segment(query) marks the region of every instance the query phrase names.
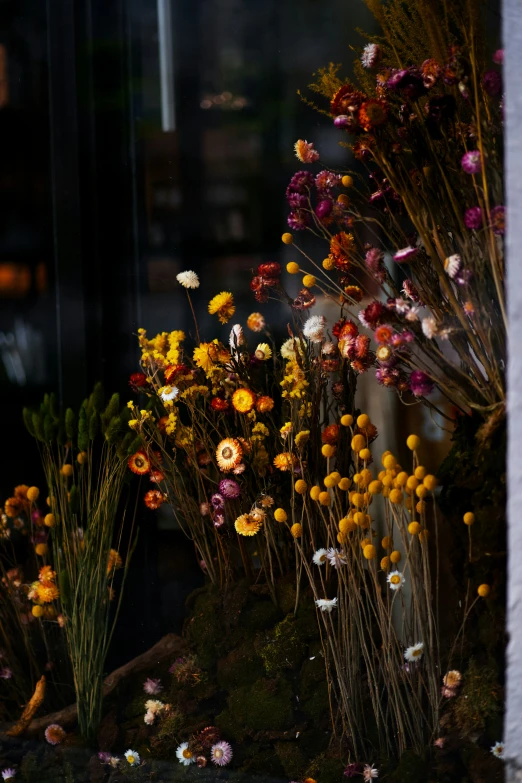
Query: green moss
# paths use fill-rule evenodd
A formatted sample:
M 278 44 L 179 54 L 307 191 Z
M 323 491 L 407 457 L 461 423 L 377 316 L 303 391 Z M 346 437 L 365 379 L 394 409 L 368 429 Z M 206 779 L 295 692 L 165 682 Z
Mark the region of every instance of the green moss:
M 287 614 L 294 611 L 296 599 L 296 590 L 295 577 L 291 580 L 287 577 L 278 584 L 276 588 L 276 595 L 278 604 L 281 610 L 285 614 Z
M 250 686 L 242 686 L 230 692 L 228 699 L 228 708 L 216 717 L 216 723 L 222 730 L 224 734 L 228 733 L 233 738 L 240 741 L 246 736 L 246 732 L 269 732 L 285 730 L 291 727 L 294 722 L 293 707 L 293 694 L 290 685 L 286 680 L 280 678 L 276 680 L 260 679 Z
M 306 776 L 320 781 L 320 783 L 339 783 L 343 778 L 343 774 L 345 766 L 341 759 L 337 758 L 330 752 L 325 752 L 314 758 L 307 770 Z
M 231 651 L 226 657 L 219 660 L 217 667 L 217 681 L 220 687 L 227 690 L 240 686 L 250 684 L 263 676 L 264 670 L 261 658 L 257 653 L 250 638 L 239 647 Z
M 428 773 L 432 771 L 433 766 L 433 762 L 420 757 L 412 752 L 406 751 L 402 755 L 398 766 L 394 772 L 392 779 L 398 783 L 425 783 L 429 778 Z
M 249 606 L 242 612 L 241 621 L 241 628 L 245 631 L 250 631 L 263 630 L 272 626 L 280 619 L 281 611 L 270 601 L 262 600 L 251 601 Z
M 501 690 L 498 684 L 497 672 L 492 668 L 485 666 L 479 666 L 475 660 L 471 659 L 468 669 L 465 673 L 461 693 L 455 700 L 452 709 L 455 723 L 459 731 L 463 736 L 467 736 L 482 732 L 486 726 L 486 721 L 499 718 L 502 708 Z
M 196 648 L 201 666 L 205 669 L 212 669 L 216 660 L 216 651 L 222 648 L 224 632 L 221 622 L 222 608 L 219 594 L 211 588 L 207 588 L 195 598 L 190 618 L 186 625 L 186 634 L 191 644 Z
M 289 668 L 296 668 L 302 659 L 305 651 L 305 644 L 299 633 L 297 624 L 293 615 L 288 615 L 284 620 L 276 625 L 274 629 L 272 640 L 259 651 L 263 661 L 266 673 L 272 675 Z
M 306 759 L 300 749 L 300 743 L 296 742 L 276 742 L 275 749 L 277 754 L 281 762 L 285 775 L 291 780 L 295 780 L 302 779 L 307 763 Z

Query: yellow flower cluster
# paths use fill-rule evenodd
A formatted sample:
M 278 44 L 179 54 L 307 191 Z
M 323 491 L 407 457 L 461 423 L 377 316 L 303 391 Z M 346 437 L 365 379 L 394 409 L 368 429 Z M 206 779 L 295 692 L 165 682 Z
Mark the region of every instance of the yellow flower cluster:
M 280 384 L 283 389 L 282 398 L 301 399 L 305 394 L 306 389 L 309 385 L 304 372 L 295 360 L 291 360 L 286 364 L 284 377 Z
M 165 332 L 160 333 L 151 339 L 147 339 L 147 334 L 145 329 L 141 328 L 137 330 L 139 343 L 142 353 L 142 363 L 147 366 L 153 362 L 161 367 L 168 365 L 176 365 L 180 362 L 181 354 L 180 344 L 185 338 L 184 332 L 180 330 L 176 330 L 169 333 Z

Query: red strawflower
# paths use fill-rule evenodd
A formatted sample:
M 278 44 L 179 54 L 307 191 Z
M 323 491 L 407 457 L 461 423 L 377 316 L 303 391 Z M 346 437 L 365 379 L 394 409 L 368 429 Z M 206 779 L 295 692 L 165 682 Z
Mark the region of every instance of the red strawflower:
M 323 443 L 327 444 L 334 445 L 338 442 L 339 436 L 339 425 L 335 424 L 330 424 L 325 428 L 321 434 L 321 438 Z
M 358 120 L 360 125 L 364 131 L 368 131 L 383 124 L 387 120 L 389 106 L 386 101 L 379 99 L 369 99 L 360 106 L 358 114 Z
M 144 501 L 148 508 L 154 510 L 160 507 L 164 503 L 166 499 L 163 493 L 156 489 L 154 489 L 147 492 L 144 497 Z
M 128 465 L 131 471 L 139 475 L 143 475 L 149 472 L 151 468 L 151 464 L 149 459 L 147 455 L 144 451 L 140 450 L 133 455 L 129 457 L 128 461 Z
M 218 397 L 214 397 L 211 401 L 211 406 L 213 410 L 221 412 L 230 410 L 230 402 L 227 400 Z
M 147 385 L 147 376 L 141 372 L 131 373 L 129 380 L 129 385 L 133 391 L 137 391 Z
M 276 262 L 268 262 L 259 265 L 257 271 L 257 276 L 268 277 L 275 277 L 280 275 L 282 270 L 280 264 Z

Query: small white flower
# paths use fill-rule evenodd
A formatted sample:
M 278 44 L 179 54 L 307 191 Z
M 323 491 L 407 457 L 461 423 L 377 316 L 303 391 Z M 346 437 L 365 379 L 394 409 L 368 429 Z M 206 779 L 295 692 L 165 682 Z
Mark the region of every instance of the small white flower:
M 378 778 L 378 770 L 371 765 L 365 765 L 363 772 L 363 777 L 364 781 L 369 781 L 369 780 Z
M 327 557 L 330 565 L 337 569 L 348 562 L 343 553 L 335 548 L 329 548 L 327 552 Z
M 189 742 L 182 742 L 178 747 L 176 751 L 176 755 L 180 763 L 187 766 L 195 762 L 195 757 L 189 749 Z
M 120 760 L 119 758 L 115 756 L 111 756 L 109 760 L 109 764 L 112 768 L 116 768 L 119 766 Z
M 363 326 L 370 329 L 368 321 L 366 319 L 364 312 L 364 310 L 360 310 L 358 314 L 358 319 Z
M 504 743 L 502 742 L 496 742 L 491 748 L 491 753 L 497 758 L 503 760 L 504 758 Z
M 409 662 L 413 662 L 418 660 L 422 657 L 424 648 L 423 641 L 416 644 L 407 648 L 404 653 L 404 658 Z
M 198 276 L 195 272 L 191 271 L 185 271 L 180 273 L 176 277 L 177 281 L 184 287 L 188 289 L 194 289 L 198 288 L 200 284 Z
M 232 328 L 230 333 L 229 340 L 229 345 L 233 352 L 241 345 L 245 344 L 245 339 L 243 330 L 241 324 L 235 324 Z
M 145 709 L 155 714 L 164 710 L 166 705 L 162 702 L 158 700 L 147 700 L 145 703 Z
M 290 338 L 285 341 L 281 347 L 280 351 L 281 355 L 285 360 L 290 361 L 294 361 L 296 358 L 296 354 L 298 350 L 301 354 L 300 347 L 300 343 L 298 338 Z
M 155 713 L 149 710 L 145 713 L 144 720 L 145 724 L 150 725 L 154 723 L 156 717 Z
M 322 349 L 322 353 L 328 355 L 333 354 L 337 354 L 338 350 L 335 344 L 330 341 L 328 341 L 323 344 Z
M 316 550 L 313 556 L 313 563 L 319 566 L 321 566 L 325 564 L 327 560 L 327 550 L 323 548 Z
M 324 331 L 326 324 L 326 317 L 314 315 L 307 319 L 303 327 L 303 335 L 312 342 L 318 343 L 322 341 L 324 337 Z
M 124 754 L 125 757 L 130 766 L 136 766 L 140 764 L 140 756 L 136 751 L 129 749 Z
M 14 780 L 15 776 L 16 776 L 16 772 L 14 768 L 7 768 L 2 771 L 2 777 L 4 781 Z
M 236 475 L 240 475 L 244 472 L 246 468 L 245 464 L 241 463 L 240 463 L 233 469 L 233 473 Z
M 160 394 L 161 398 L 164 402 L 171 402 L 176 399 L 179 394 L 179 389 L 174 386 L 166 386 Z
M 405 314 L 410 310 L 410 305 L 408 301 L 401 297 L 396 298 L 394 303 L 396 311 L 400 314 Z
M 387 577 L 387 581 L 389 585 L 392 590 L 398 590 L 402 587 L 406 580 L 403 574 L 397 570 L 393 570 L 395 571 L 390 572 Z
M 332 610 L 337 608 L 337 596 L 333 599 L 317 599 L 315 602 L 317 607 L 323 611 L 331 612 Z
M 361 62 L 364 68 L 370 69 L 374 67 L 379 62 L 381 55 L 381 47 L 377 44 L 373 43 L 369 43 L 364 46 L 361 56 Z
M 447 274 L 451 279 L 455 278 L 461 267 L 461 256 L 458 254 L 454 254 L 444 259 L 444 268 Z
M 428 339 L 432 339 L 437 333 L 437 323 L 433 317 L 427 317 L 422 320 L 422 329 L 423 333 Z
M 407 321 L 412 322 L 418 321 L 419 319 L 418 315 L 420 308 L 416 306 L 411 306 L 405 314 L 405 317 Z

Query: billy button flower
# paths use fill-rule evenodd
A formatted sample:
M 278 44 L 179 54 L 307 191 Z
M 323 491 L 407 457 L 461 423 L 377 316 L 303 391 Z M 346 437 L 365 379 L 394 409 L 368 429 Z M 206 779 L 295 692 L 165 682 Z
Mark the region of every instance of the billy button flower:
M 321 492 L 322 491 L 320 487 L 316 485 L 315 485 L 311 487 L 310 492 L 310 496 L 312 500 L 317 501 L 319 500 L 319 496 Z
M 487 598 L 490 594 L 491 590 L 491 587 L 487 584 L 484 583 L 479 586 L 477 590 L 478 595 L 483 598 Z
M 307 492 L 307 482 L 302 479 L 298 479 L 295 483 L 294 488 L 297 493 L 303 495 Z
M 282 523 L 286 522 L 288 517 L 287 518 L 287 514 L 285 510 L 281 508 L 277 508 L 274 512 L 274 517 L 277 522 Z
M 298 523 L 294 523 L 291 527 L 290 531 L 292 536 L 296 539 L 301 537 L 302 535 L 302 525 Z
M 298 263 L 294 262 L 290 262 L 286 264 L 286 269 L 289 274 L 297 274 L 301 271 Z

